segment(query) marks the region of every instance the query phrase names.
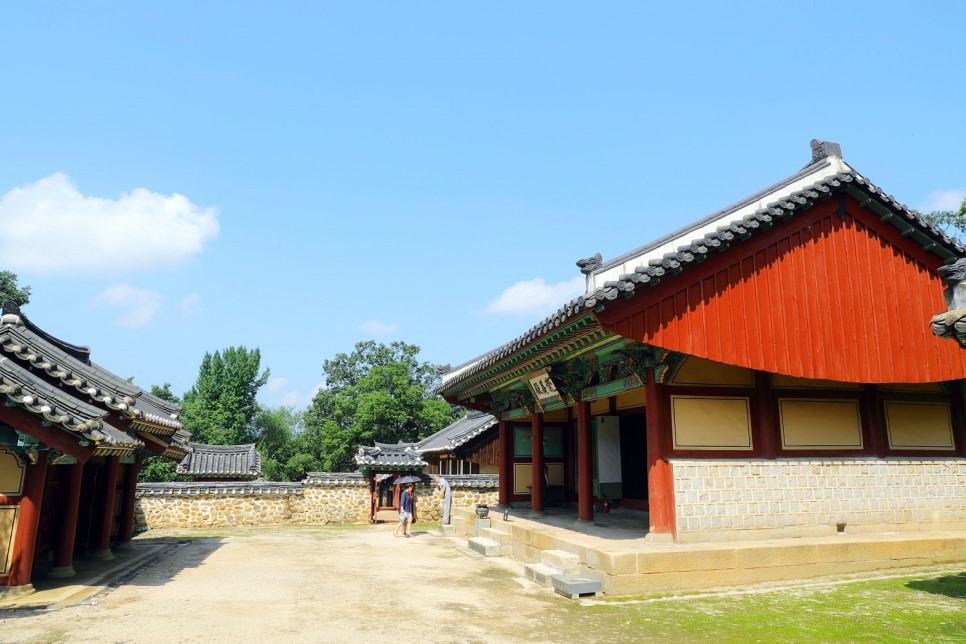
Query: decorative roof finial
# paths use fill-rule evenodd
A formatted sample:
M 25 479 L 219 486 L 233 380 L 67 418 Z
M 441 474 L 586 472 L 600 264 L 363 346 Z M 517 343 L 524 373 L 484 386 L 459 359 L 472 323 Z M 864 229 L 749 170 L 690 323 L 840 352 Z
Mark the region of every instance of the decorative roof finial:
M 812 159 L 811 163 L 830 157 L 842 158 L 841 146 L 838 143 L 822 141 L 814 138 L 810 143 L 812 154 Z
M 588 275 L 598 268 L 602 265 L 602 255 L 598 251 L 594 256 L 576 261 L 576 265 L 580 268 L 581 273 Z

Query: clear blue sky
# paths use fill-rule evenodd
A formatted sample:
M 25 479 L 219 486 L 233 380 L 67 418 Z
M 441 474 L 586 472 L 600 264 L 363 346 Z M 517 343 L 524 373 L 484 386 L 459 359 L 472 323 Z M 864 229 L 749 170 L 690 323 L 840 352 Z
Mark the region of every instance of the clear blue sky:
M 92 346 L 94 360 L 145 388 L 168 381 L 179 396 L 193 384 L 204 352 L 240 345 L 259 348 L 273 379 L 260 396 L 263 403 L 304 406 L 322 380 L 322 362 L 366 339 L 413 342 L 426 362 L 458 364 L 512 339 L 581 291 L 576 260 L 601 251 L 606 261 L 782 179 L 807 164 L 812 137 L 839 142 L 846 161 L 907 206 L 930 210 L 966 197 L 966 44 L 966 2 L 457 3 L 191 2 L 0 3 L 0 269 L 15 271 L 34 292 L 25 313 L 43 328 L 68 341 Z

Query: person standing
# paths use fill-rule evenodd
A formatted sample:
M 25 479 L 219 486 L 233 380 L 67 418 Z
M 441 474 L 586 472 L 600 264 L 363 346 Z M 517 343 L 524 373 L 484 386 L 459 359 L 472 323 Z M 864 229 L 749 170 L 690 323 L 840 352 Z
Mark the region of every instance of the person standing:
M 432 476 L 434 482 L 442 493 L 443 496 L 441 505 L 442 507 L 442 516 L 441 525 L 450 525 L 450 519 L 452 500 L 452 492 L 449 484 L 444 478 L 437 474 Z
M 399 518 L 399 524 L 394 531 L 394 536 L 398 537 L 401 536 L 409 538 L 412 536 L 409 530 L 409 524 L 412 517 L 413 504 L 412 495 L 413 484 L 411 483 L 405 485 L 400 497 Z

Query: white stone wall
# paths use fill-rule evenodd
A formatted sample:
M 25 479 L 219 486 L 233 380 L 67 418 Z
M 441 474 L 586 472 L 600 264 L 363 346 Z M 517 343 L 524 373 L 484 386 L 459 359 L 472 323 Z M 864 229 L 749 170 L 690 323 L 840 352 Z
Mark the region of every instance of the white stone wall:
M 843 458 L 834 460 L 794 459 L 739 461 L 731 460 L 673 460 L 675 506 L 678 542 L 694 541 L 829 535 L 838 532 L 881 532 L 956 529 L 966 529 L 966 458 L 907 459 Z

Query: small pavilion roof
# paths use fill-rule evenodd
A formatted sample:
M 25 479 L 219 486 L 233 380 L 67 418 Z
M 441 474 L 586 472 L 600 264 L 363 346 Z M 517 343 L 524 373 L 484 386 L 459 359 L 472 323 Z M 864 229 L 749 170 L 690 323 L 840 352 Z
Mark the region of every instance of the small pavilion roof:
M 242 480 L 252 480 L 261 476 L 261 459 L 254 443 L 235 445 L 211 445 L 195 443 L 188 443 L 188 453 L 177 467 L 177 473 L 193 477 Z
M 376 442 L 373 447 L 360 446 L 354 459 L 361 469 L 369 470 L 398 471 L 412 469 L 420 469 L 429 464 L 420 455 L 414 443 L 406 443 L 388 444 Z
M 493 415 L 477 411 L 469 411 L 465 416 L 439 431 L 415 444 L 416 450 L 420 453 L 441 452 L 453 450 L 477 437 L 496 425 L 499 421 Z

